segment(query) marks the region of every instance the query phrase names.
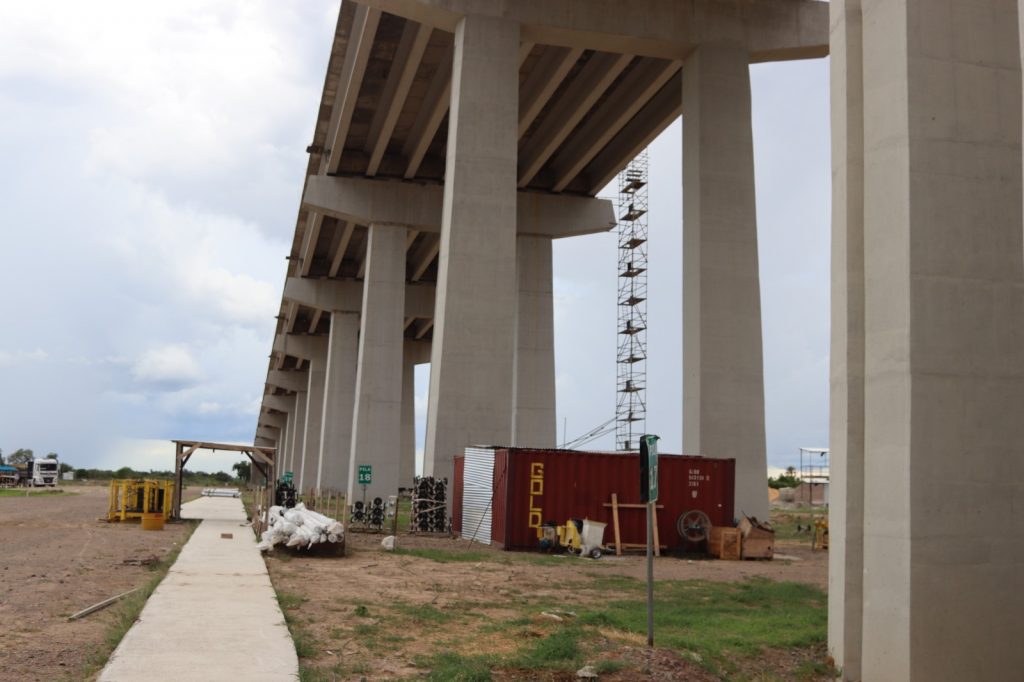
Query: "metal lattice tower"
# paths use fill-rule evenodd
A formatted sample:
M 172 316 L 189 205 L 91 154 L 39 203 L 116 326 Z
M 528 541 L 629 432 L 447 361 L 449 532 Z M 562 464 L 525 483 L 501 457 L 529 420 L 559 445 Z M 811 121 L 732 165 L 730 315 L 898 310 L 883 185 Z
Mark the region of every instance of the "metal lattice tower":
M 616 412 L 616 451 L 634 451 L 639 449 L 639 440 L 645 429 L 646 416 L 647 304 L 648 232 L 648 153 L 645 149 L 619 174 L 618 223 L 618 322 Z

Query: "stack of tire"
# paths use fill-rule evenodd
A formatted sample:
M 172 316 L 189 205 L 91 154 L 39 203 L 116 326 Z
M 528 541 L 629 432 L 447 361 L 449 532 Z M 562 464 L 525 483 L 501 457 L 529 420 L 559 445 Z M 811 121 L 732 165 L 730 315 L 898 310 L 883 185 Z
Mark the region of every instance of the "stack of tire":
M 414 480 L 411 517 L 411 528 L 412 532 L 437 533 L 442 533 L 450 531 L 446 511 L 446 498 L 447 478 L 417 477 Z

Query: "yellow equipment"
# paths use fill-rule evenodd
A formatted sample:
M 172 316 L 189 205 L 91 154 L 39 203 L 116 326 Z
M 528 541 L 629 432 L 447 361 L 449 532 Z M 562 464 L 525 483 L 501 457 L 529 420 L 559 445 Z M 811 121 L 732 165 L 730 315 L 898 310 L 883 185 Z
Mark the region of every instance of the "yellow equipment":
M 818 518 L 814 520 L 814 534 L 812 540 L 812 551 L 816 549 L 823 549 L 827 550 L 829 547 L 829 526 L 827 518 Z
M 168 519 L 171 513 L 174 487 L 173 481 L 157 480 L 149 480 L 115 479 L 110 482 L 107 521 L 124 521 L 128 519 L 141 519 L 145 515 L 161 514 L 164 520 Z
M 603 534 L 606 524 L 595 522 L 585 519 L 569 519 L 564 525 L 556 526 L 552 524 L 543 524 L 538 530 L 539 542 L 541 550 L 550 550 L 562 546 L 569 554 L 586 555 L 595 559 L 600 558 L 603 545 Z

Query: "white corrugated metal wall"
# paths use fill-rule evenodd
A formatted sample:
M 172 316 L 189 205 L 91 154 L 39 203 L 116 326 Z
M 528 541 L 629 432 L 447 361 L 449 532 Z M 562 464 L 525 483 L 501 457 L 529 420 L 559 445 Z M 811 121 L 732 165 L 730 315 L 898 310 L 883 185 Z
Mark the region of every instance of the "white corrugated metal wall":
M 462 534 L 463 538 L 486 544 L 491 544 L 493 484 L 494 448 L 470 447 L 465 449 L 464 454 L 462 525 Z

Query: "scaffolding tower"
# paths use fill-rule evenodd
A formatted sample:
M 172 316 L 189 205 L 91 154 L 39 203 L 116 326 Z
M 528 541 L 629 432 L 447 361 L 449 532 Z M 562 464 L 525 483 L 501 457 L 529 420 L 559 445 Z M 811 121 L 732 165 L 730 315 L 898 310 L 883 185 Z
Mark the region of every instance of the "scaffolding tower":
M 639 450 L 639 441 L 645 430 L 646 415 L 647 305 L 648 231 L 648 153 L 645 149 L 619 174 L 618 217 L 618 326 L 616 404 L 616 450 L 625 452 Z

